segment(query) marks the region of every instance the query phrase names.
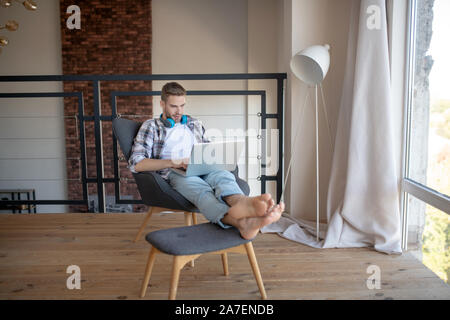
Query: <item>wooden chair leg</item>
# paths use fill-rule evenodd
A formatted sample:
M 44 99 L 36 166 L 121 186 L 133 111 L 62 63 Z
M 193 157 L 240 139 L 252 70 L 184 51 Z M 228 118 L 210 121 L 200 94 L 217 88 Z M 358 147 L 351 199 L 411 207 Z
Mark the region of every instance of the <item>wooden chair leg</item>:
M 197 223 L 197 217 L 195 212 L 190 213 L 192 214 L 192 220 L 194 225 L 198 224 Z
M 187 226 L 191 226 L 193 221 L 193 215 L 194 213 L 191 214 L 190 212 L 185 212 L 185 225 Z M 190 263 L 190 266 L 193 267 L 194 267 L 194 263 L 193 259 Z
M 180 256 L 174 256 L 173 264 L 172 269 L 172 273 L 170 289 L 169 294 L 169 300 L 175 300 L 176 295 L 178 286 L 179 276 L 182 266 L 179 265 L 181 265 Z
M 176 256 L 174 256 L 172 269 L 172 273 L 170 289 L 169 294 L 169 300 L 175 300 L 178 284 L 180 272 L 181 270 L 188 261 L 193 261 L 193 259 L 195 259 L 201 255 L 199 253 L 198 255 Z
M 250 263 L 257 283 L 263 300 L 267 300 L 267 297 L 262 279 L 258 265 L 255 254 L 253 248 L 253 246 L 251 242 L 249 242 L 245 244 L 245 246 L 248 257 Z
M 154 207 L 151 207 L 148 211 L 140 228 L 134 240 L 135 244 L 138 241 L 141 235 L 148 223 L 148 222 L 150 219 L 155 210 L 154 211 Z
M 154 262 L 156 257 L 156 253 L 158 253 L 158 250 L 153 247 L 151 248 L 149 256 L 145 271 L 144 277 L 141 289 L 141 293 L 140 297 L 143 298 L 145 295 L 147 289 L 148 283 L 150 279 Z
M 186 212 L 184 213 L 185 215 L 184 217 L 185 221 L 185 225 L 188 226 L 192 225 L 191 213 L 190 212 Z
M 223 253 L 221 254 L 223 267 L 225 277 L 226 276 L 230 275 L 229 274 L 228 264 L 227 253 Z

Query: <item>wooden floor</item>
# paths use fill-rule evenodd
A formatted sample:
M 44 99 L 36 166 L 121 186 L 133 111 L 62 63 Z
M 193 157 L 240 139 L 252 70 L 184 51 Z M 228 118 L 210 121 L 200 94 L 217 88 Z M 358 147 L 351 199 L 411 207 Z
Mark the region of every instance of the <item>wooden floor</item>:
M 139 214 L 0 214 L 0 299 L 138 299 L 145 266 L 150 248 L 149 244 L 143 239 L 136 243 L 132 242 L 144 215 Z M 259 234 L 253 243 L 267 293 L 270 299 L 450 299 L 450 287 L 408 253 L 398 256 L 390 256 L 365 248 L 339 249 L 314 249 L 282 238 L 274 234 Z M 220 255 L 204 255 L 195 261 L 195 267 L 186 266 L 181 273 L 178 289 L 177 299 L 203 299 L 251 300 L 261 298 L 246 255 L 229 254 L 230 276 L 224 276 Z M 158 255 L 145 299 L 168 299 L 172 259 L 165 255 Z M 184 218 L 181 213 L 155 215 L 151 220 L 146 232 L 162 228 L 184 225 Z M 81 290 L 70 290 L 65 287 L 69 275 L 66 270 L 69 265 L 78 265 L 81 270 Z M 366 268 L 371 265 L 378 265 L 381 271 L 381 289 L 368 290 L 366 283 L 369 275 Z

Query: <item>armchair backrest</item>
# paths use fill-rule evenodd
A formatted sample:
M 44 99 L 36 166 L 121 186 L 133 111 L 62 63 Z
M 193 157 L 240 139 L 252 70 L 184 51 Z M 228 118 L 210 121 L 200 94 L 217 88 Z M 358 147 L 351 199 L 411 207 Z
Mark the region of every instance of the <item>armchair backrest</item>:
M 141 123 L 132 120 L 121 118 L 116 118 L 112 120 L 113 131 L 119 142 L 120 147 L 127 161 L 130 157 L 134 139 L 138 132 L 141 125 Z

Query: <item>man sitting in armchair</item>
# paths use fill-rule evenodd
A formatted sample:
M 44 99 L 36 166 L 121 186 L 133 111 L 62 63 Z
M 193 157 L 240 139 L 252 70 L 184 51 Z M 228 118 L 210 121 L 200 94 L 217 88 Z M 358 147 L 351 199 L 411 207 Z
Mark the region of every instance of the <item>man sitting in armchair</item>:
M 150 119 L 143 123 L 135 138 L 129 162 L 129 167 L 132 172 L 155 171 L 168 181 L 171 186 L 199 209 L 206 219 L 225 228 L 232 226 L 236 227 L 244 239 L 251 239 L 255 237 L 261 228 L 278 220 L 286 207 L 282 201 L 277 206 L 269 193 L 254 197 L 245 196 L 237 183 L 234 175 L 226 170 L 217 170 L 201 176 L 185 176 L 177 173 L 169 168 L 186 168 L 190 153 L 194 143 L 210 142 L 204 135 L 205 129 L 199 120 L 184 114 L 184 109 L 186 102 L 186 91 L 179 83 L 171 82 L 163 85 L 160 104 L 163 111 L 159 119 Z

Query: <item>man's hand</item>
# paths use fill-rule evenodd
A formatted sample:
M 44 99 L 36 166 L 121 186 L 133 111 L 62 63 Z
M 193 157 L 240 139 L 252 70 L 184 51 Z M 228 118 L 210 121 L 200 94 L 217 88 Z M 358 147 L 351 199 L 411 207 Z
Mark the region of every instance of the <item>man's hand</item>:
M 171 160 L 172 164 L 172 168 L 184 169 L 185 171 L 187 168 L 187 166 L 189 162 L 190 158 L 182 158 L 184 159 L 179 159 Z

